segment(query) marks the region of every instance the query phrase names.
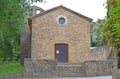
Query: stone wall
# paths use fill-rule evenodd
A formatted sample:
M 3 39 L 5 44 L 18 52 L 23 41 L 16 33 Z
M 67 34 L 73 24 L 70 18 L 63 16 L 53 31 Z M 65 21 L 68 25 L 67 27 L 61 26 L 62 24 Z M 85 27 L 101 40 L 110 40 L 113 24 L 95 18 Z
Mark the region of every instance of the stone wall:
M 56 61 L 50 60 L 37 60 L 25 59 L 24 65 L 25 69 L 23 77 L 26 78 L 43 78 L 41 77 L 46 78 L 48 77 L 49 78 L 53 77 L 51 78 L 57 77 L 56 70 Z
M 71 65 L 73 64 L 65 65 L 57 65 L 57 68 L 58 76 L 63 77 L 90 77 L 99 76 L 103 76 L 112 75 L 112 67 L 113 61 L 109 60 L 105 60 L 107 61 L 88 61 L 81 64 Z
M 0 79 L 21 79 L 23 77 L 23 73 L 20 73 L 16 74 L 12 74 L 1 76 L 0 74 Z
M 88 61 L 81 64 L 57 64 L 57 62 L 53 60 L 41 60 L 43 59 L 35 60 L 28 59 L 26 60 L 25 61 L 25 69 L 24 78 L 50 78 L 65 77 L 87 77 L 102 76 L 112 75 L 112 67 L 113 61 L 109 60 L 103 61 Z
M 112 75 L 112 67 L 113 61 L 111 60 L 104 60 L 106 61 L 102 60 L 104 61 L 88 61 L 83 64 L 85 66 L 86 72 L 86 76 L 88 77 L 99 76 L 103 76 Z
M 20 57 L 20 62 L 22 66 L 24 63 L 24 58 L 30 58 L 31 56 L 31 44 L 30 46 L 31 42 L 31 37 L 27 30 L 29 30 L 28 27 L 29 26 L 24 26 L 21 33 L 21 45 L 20 52 L 21 50 Z
M 20 43 L 21 41 L 20 50 L 20 62 L 22 66 L 24 63 L 24 58 L 30 58 L 31 56 L 31 38 L 30 29 L 28 25 L 28 22 L 29 14 L 30 13 L 26 12 L 25 19 L 25 23 L 22 29 L 21 30 L 21 36 Z
M 114 50 L 114 63 L 112 67 L 113 68 L 112 75 L 112 79 L 120 79 L 120 69 L 118 63 L 119 63 L 118 59 L 119 61 L 119 54 L 118 56 L 119 52 L 118 54 L 116 50 Z
M 112 47 L 107 46 L 103 46 L 101 47 L 97 47 L 93 49 L 92 48 L 90 54 L 91 60 L 97 60 L 95 61 L 99 60 L 97 61 L 101 60 L 105 60 L 113 58 L 111 57 L 112 55 L 111 50 L 112 52 Z
M 112 75 L 112 79 L 120 79 L 120 68 L 119 70 L 117 66 L 114 66 L 113 68 Z

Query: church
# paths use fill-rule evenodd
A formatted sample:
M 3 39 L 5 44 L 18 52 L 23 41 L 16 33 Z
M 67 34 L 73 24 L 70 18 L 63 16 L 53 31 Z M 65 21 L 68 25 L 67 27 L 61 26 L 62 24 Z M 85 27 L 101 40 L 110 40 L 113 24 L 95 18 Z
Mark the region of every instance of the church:
M 21 48 L 20 61 L 22 65 L 24 65 L 25 70 L 24 73 L 24 78 L 43 78 L 72 77 L 88 77 L 106 75 L 111 75 L 112 70 L 111 69 L 112 63 L 113 65 L 112 56 L 112 49 L 106 46 L 94 49 L 90 49 L 90 24 L 92 20 L 92 19 L 67 8 L 61 5 L 45 11 L 43 9 L 36 6 L 33 6 L 32 17 L 27 11 L 26 13 L 25 20 L 25 24 L 21 31 Z M 41 13 L 36 13 L 39 11 Z
M 26 27 L 24 27 L 22 31 L 23 31 L 21 36 L 23 41 L 21 45 L 21 54 L 24 54 L 22 58 L 22 59 L 26 58 L 39 59 L 45 59 L 56 60 L 61 63 L 79 63 L 90 60 L 89 58 L 90 56 L 90 22 L 93 20 L 83 15 L 73 11 L 61 5 L 59 6 L 58 6 L 49 10 L 45 11 L 35 6 L 32 7 L 34 7 L 33 10 L 34 14 L 33 16 L 28 18 L 26 22 Z M 36 13 L 38 9 L 40 12 L 41 13 L 37 14 Z M 24 30 L 28 29 L 27 30 L 27 31 Z

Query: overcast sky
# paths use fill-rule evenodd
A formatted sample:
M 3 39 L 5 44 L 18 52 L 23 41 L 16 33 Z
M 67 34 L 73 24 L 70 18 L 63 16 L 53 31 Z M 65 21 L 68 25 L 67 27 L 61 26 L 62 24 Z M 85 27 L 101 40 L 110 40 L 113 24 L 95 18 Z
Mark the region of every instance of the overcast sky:
M 47 10 L 57 6 L 62 5 L 74 11 L 86 16 L 92 18 L 95 22 L 99 17 L 99 19 L 103 19 L 106 15 L 107 9 L 106 11 L 105 6 L 102 6 L 105 4 L 106 0 L 46 0 L 46 2 L 44 3 L 40 3 L 34 4 L 44 9 L 45 10 Z

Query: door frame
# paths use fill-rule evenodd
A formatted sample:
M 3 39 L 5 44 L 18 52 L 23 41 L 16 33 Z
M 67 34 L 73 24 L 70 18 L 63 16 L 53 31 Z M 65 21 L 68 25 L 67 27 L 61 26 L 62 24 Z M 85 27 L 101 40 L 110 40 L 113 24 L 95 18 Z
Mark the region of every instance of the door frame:
M 54 54 L 55 50 L 54 45 L 57 44 L 68 44 L 68 63 L 72 62 L 71 59 L 72 58 L 73 58 L 71 54 L 71 48 L 72 50 L 71 43 L 70 41 L 63 41 L 59 40 L 57 41 L 52 41 L 50 45 L 50 51 L 51 59 L 54 60 L 55 60 L 55 52 Z

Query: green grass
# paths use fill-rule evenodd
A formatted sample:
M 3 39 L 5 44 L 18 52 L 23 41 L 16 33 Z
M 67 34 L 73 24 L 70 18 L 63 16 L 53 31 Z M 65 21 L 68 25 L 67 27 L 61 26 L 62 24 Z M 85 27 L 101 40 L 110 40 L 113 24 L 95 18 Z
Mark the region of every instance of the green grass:
M 18 73 L 22 73 L 24 70 L 23 66 L 21 66 L 19 62 L 9 62 L 11 63 L 1 64 L 0 65 L 0 75 L 5 75 Z

